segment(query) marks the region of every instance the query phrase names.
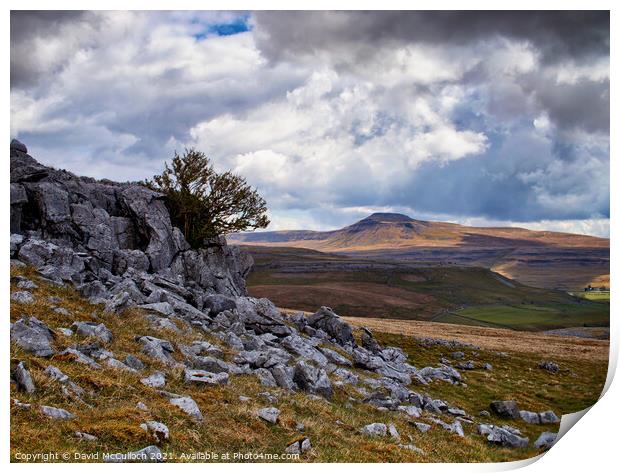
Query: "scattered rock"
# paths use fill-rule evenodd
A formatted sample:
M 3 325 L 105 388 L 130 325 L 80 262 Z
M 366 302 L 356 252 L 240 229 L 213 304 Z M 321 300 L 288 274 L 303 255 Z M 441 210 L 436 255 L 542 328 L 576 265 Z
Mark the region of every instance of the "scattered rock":
M 415 418 L 419 418 L 421 415 L 421 409 L 418 407 L 411 405 L 402 405 L 398 407 L 398 411 L 403 411 L 411 417 Z
M 16 383 L 18 388 L 19 389 L 26 392 L 30 394 L 34 393 L 36 389 L 33 379 L 29 372 L 24 365 L 24 363 L 20 361 L 15 367 L 13 371 L 12 376 Z
M 149 376 L 140 380 L 141 383 L 147 386 L 155 388 L 159 388 L 165 386 L 166 382 L 166 377 L 164 373 L 160 371 L 157 371 Z
M 80 440 L 82 440 L 90 442 L 94 442 L 98 440 L 98 437 L 95 436 L 87 433 L 83 432 L 76 431 L 74 434 L 74 437 Z
M 550 372 L 551 373 L 557 373 L 560 369 L 558 364 L 552 361 L 541 361 L 538 365 L 539 368 L 544 369 Z
M 432 428 L 431 427 L 429 424 L 428 424 L 420 422 L 415 422 L 414 424 L 419 431 L 423 433 L 425 433 Z
M 56 420 L 67 420 L 75 418 L 75 415 L 63 409 L 47 406 L 41 406 L 40 409 L 41 413 L 50 418 Z
M 527 446 L 529 442 L 529 438 L 520 436 L 520 432 L 516 429 L 512 429 L 507 426 L 498 427 L 490 424 L 480 424 L 478 427 L 479 434 L 485 436 L 490 443 L 498 444 L 503 446 L 515 448 L 523 448 Z
M 194 383 L 210 385 L 217 385 L 228 384 L 229 378 L 228 373 L 214 373 L 203 370 L 199 370 L 185 369 L 184 376 L 185 383 Z
M 276 387 L 277 385 L 274 377 L 270 371 L 264 368 L 259 368 L 254 371 L 254 373 L 258 378 L 262 386 L 269 387 Z
M 258 416 L 262 419 L 270 423 L 275 424 L 278 422 L 278 418 L 280 414 L 280 410 L 274 407 L 270 407 L 266 408 L 263 408 L 258 411 Z
M 72 348 L 68 348 L 61 352 L 58 356 L 62 359 L 72 360 L 78 363 L 84 364 L 94 369 L 101 369 L 101 366 L 88 356 L 77 350 Z
M 500 417 L 512 419 L 520 419 L 520 412 L 517 404 L 514 400 L 510 400 L 504 401 L 497 400 L 490 403 L 490 407 L 491 411 Z
M 168 341 L 149 336 L 143 336 L 141 337 L 137 337 L 137 341 L 142 344 L 142 351 L 148 356 L 166 365 L 174 365 L 177 363 L 171 355 L 174 351 L 174 346 Z
M 139 426 L 144 430 L 151 434 L 154 440 L 158 443 L 160 443 L 169 439 L 169 431 L 168 427 L 164 424 L 160 422 L 154 421 L 147 421 Z
M 27 403 L 23 403 L 16 399 L 13 399 L 13 405 L 17 407 L 18 408 L 25 410 L 29 410 L 31 408 L 31 404 Z
M 311 449 L 311 443 L 309 438 L 304 437 L 298 440 L 297 440 L 286 447 L 285 453 L 294 454 L 301 454 Z
M 534 443 L 534 447 L 538 449 L 542 449 L 547 450 L 551 448 L 557 439 L 557 434 L 552 432 L 543 432 Z
M 46 357 L 53 355 L 55 351 L 52 347 L 52 343 L 54 339 L 53 333 L 47 325 L 34 317 L 27 317 L 19 320 L 12 324 L 10 328 L 10 337 L 11 341 L 23 349 L 37 356 Z
M 540 424 L 540 417 L 538 413 L 531 412 L 529 411 L 522 410 L 521 409 L 520 414 L 521 419 L 527 423 L 534 424 Z
M 110 368 L 133 373 L 137 373 L 138 372 L 134 369 L 128 366 L 122 362 L 114 358 L 108 357 L 110 358 L 106 358 L 104 364 L 108 367 Z
M 124 364 L 137 371 L 142 371 L 145 367 L 142 361 L 136 357 L 132 355 L 127 355 L 124 361 Z
M 400 435 L 394 424 L 389 424 L 388 429 L 388 430 L 390 437 L 391 437 L 397 441 L 400 441 Z
M 143 411 L 149 411 L 149 408 L 143 402 L 139 402 L 136 404 L 136 408 Z
M 47 376 L 53 380 L 63 385 L 63 390 L 65 394 L 71 397 L 75 397 L 79 398 L 85 393 L 83 389 L 75 383 L 65 374 L 59 369 L 53 365 L 49 365 L 44 371 Z
M 30 291 L 38 288 L 38 285 L 32 281 L 28 279 L 23 277 L 19 277 L 19 280 L 17 284 L 17 287 L 24 290 Z
M 458 369 L 467 370 L 471 370 L 475 369 L 475 364 L 473 361 L 469 360 L 469 361 L 462 363 L 457 364 L 456 366 Z
M 72 327 L 76 332 L 79 335 L 87 337 L 94 337 L 100 340 L 105 343 L 111 343 L 113 338 L 112 332 L 102 323 L 97 324 L 93 322 L 73 322 Z
M 381 436 L 383 437 L 387 435 L 388 428 L 385 424 L 381 423 L 374 423 L 364 426 L 360 431 L 361 433 L 368 436 Z
M 30 292 L 26 291 L 18 291 L 11 293 L 11 294 L 10 298 L 12 302 L 15 302 L 23 304 L 31 304 L 35 302 L 35 298 L 34 297 Z
M 540 418 L 540 423 L 543 424 L 551 424 L 558 423 L 560 422 L 560 418 L 552 411 L 546 411 L 539 414 Z
M 419 454 L 423 455 L 425 454 L 423 450 L 418 447 L 417 447 L 412 444 L 399 444 L 399 448 L 412 451 Z
M 275 403 L 278 399 L 277 396 L 271 393 L 267 392 L 262 392 L 257 395 L 262 398 L 267 402 L 271 403 Z
M 194 399 L 188 396 L 183 397 L 175 397 L 170 399 L 169 402 L 173 405 L 177 407 L 197 421 L 202 421 L 203 417 L 201 412 L 197 404 Z

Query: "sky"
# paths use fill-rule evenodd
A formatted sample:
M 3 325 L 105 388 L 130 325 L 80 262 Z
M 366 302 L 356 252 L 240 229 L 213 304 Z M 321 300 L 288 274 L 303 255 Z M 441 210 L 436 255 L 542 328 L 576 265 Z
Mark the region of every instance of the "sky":
M 272 223 L 269 230 L 341 228 L 375 211 L 404 213 L 416 219 L 448 221 L 479 226 L 502 225 L 609 236 L 610 192 L 609 77 L 609 12 L 208 12 L 11 12 L 11 136 L 20 139 L 38 161 L 82 175 L 119 180 L 140 180 L 159 173 L 176 151 L 194 147 L 208 154 L 218 170 L 230 169 L 244 176 L 266 198 Z

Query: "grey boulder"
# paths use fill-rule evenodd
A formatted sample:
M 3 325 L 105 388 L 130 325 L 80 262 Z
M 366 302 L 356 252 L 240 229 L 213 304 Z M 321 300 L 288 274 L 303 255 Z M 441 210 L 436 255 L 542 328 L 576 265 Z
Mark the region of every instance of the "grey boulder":
M 502 401 L 498 400 L 490 402 L 490 407 L 491 411 L 500 417 L 504 418 L 515 419 L 520 419 L 520 411 L 517 404 L 515 400 L 510 400 Z
M 355 346 L 355 342 L 351 328 L 348 323 L 341 319 L 331 308 L 323 306 L 314 314 L 307 318 L 307 324 L 316 329 L 320 329 L 324 331 L 338 343 L 339 345 L 344 346 L 346 345 Z
M 102 323 L 97 324 L 93 322 L 73 322 L 72 327 L 78 335 L 89 337 L 94 337 L 100 340 L 105 343 L 109 343 L 113 340 L 113 335 L 111 331 Z
M 258 416 L 262 419 L 270 423 L 275 424 L 277 423 L 280 414 L 280 410 L 274 407 L 269 407 L 267 408 L 263 408 L 258 411 Z
M 53 333 L 46 324 L 34 317 L 20 319 L 12 324 L 10 330 L 10 337 L 11 341 L 26 351 L 30 352 L 37 356 L 48 357 L 56 352 L 52 347 L 52 343 L 54 339 Z
M 534 447 L 538 449 L 543 449 L 547 450 L 553 446 L 557 439 L 557 434 L 552 432 L 543 432 L 534 443 Z
M 28 393 L 34 393 L 36 389 L 33 379 L 29 372 L 24 365 L 24 363 L 20 361 L 15 367 L 13 371 L 12 376 L 16 383 L 18 388 L 19 389 Z
M 331 399 L 333 395 L 333 390 L 328 376 L 325 370 L 321 368 L 317 368 L 302 360 L 297 363 L 294 368 L 293 380 L 301 390 L 311 394 L 316 394 L 322 396 L 327 399 Z
M 360 431 L 363 435 L 375 437 L 379 436 L 383 437 L 387 436 L 388 428 L 384 423 L 373 423 L 365 426 L 360 429 Z

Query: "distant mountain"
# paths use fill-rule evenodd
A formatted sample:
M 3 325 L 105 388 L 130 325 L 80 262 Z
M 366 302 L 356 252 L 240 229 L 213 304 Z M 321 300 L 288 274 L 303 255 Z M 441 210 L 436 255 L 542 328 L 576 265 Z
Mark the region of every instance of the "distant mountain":
M 228 235 L 229 243 L 251 245 L 301 247 L 323 251 L 344 252 L 374 251 L 422 247 L 449 248 L 512 248 L 535 247 L 588 248 L 609 248 L 609 240 L 590 236 L 546 231 L 536 231 L 512 227 L 470 227 L 451 223 L 416 220 L 406 215 L 395 213 L 375 213 L 342 229 L 323 232 L 303 230 L 245 233 Z

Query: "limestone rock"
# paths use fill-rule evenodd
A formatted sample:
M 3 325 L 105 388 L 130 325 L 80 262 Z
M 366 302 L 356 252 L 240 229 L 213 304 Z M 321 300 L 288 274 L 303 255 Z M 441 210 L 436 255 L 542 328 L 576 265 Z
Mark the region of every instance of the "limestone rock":
M 317 368 L 302 360 L 295 365 L 293 379 L 294 381 L 300 389 L 308 393 L 321 395 L 327 399 L 331 399 L 333 394 L 333 390 L 329 379 L 325 370 Z
M 312 448 L 311 443 L 309 438 L 305 437 L 297 440 L 286 447 L 285 453 L 294 454 L 301 454 L 306 452 Z
M 10 332 L 11 342 L 16 344 L 21 348 L 37 356 L 48 357 L 52 355 L 55 351 L 52 347 L 52 343 L 54 339 L 53 333 L 47 325 L 34 317 L 20 319 L 11 325 Z
M 63 409 L 47 406 L 41 406 L 40 409 L 41 413 L 50 418 L 56 420 L 67 420 L 74 419 L 75 415 Z
M 228 373 L 214 373 L 202 370 L 185 369 L 184 376 L 185 383 L 193 383 L 209 385 L 217 385 L 228 384 L 229 378 Z
M 490 407 L 491 411 L 500 417 L 512 419 L 516 419 L 520 418 L 520 412 L 517 404 L 514 400 L 500 401 L 499 400 L 491 402 Z
M 557 439 L 557 434 L 552 432 L 543 432 L 534 443 L 534 447 L 538 449 L 542 449 L 547 450 L 553 446 Z
M 194 419 L 194 420 L 199 421 L 203 421 L 203 416 L 197 404 L 194 399 L 188 396 L 182 397 L 177 397 L 169 399 L 169 403 L 177 407 Z
M 275 424 L 277 423 L 280 414 L 280 410 L 274 407 L 269 407 L 267 408 L 263 408 L 258 411 L 258 416 L 262 419 L 270 423 Z
M 30 394 L 34 393 L 36 389 L 33 379 L 29 372 L 24 365 L 24 363 L 20 361 L 15 367 L 13 371 L 12 376 L 16 383 L 19 389 L 24 391 Z
M 154 421 L 147 421 L 139 426 L 144 430 L 150 434 L 157 443 L 161 443 L 169 439 L 169 431 L 168 427 L 164 424 L 160 422 Z
M 17 292 L 12 292 L 10 298 L 12 302 L 16 302 L 22 304 L 31 304 L 35 302 L 35 299 L 31 293 L 27 291 L 15 291 Z
M 335 339 L 338 344 L 344 346 L 346 345 L 355 346 L 355 342 L 351 327 L 328 307 L 323 306 L 314 314 L 308 318 L 308 325 L 316 329 L 320 329 L 326 332 L 331 337 Z
M 106 343 L 111 343 L 113 336 L 111 331 L 102 323 L 98 324 L 94 322 L 73 322 L 72 327 L 78 335 L 81 335 L 87 337 L 94 337 Z
M 373 437 L 379 436 L 384 437 L 387 435 L 388 429 L 386 425 L 382 423 L 373 423 L 365 426 L 361 428 L 360 432 L 365 435 L 370 436 L 375 436 Z
M 145 385 L 151 387 L 155 388 L 159 388 L 165 386 L 166 382 L 166 378 L 164 373 L 160 371 L 157 371 L 149 376 L 141 379 L 140 382 Z

